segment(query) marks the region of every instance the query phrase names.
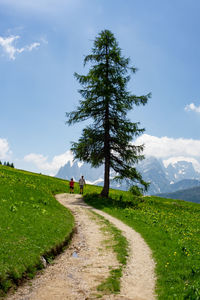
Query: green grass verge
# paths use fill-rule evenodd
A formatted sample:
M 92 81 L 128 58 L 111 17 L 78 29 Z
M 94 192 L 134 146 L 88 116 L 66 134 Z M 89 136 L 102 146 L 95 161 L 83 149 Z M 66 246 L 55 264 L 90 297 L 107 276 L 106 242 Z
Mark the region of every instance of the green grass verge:
M 39 257 L 44 256 L 48 259 L 53 255 L 57 253 L 71 235 L 74 225 L 74 219 L 71 213 L 54 199 L 53 194 L 64 192 L 69 192 L 68 182 L 59 179 L 18 170 L 7 167 L 0 166 L 0 238 L 1 242 L 0 249 L 0 297 L 14 284 L 18 284 L 24 276 L 32 277 L 37 269 L 42 267 Z M 76 189 L 78 192 L 78 187 L 76 184 Z
M 154 258 L 156 262 L 156 270 L 157 279 L 156 292 L 159 299 L 191 299 L 200 300 L 200 208 L 199 204 L 176 200 L 165 199 L 156 197 L 144 197 L 141 199 L 132 199 L 131 193 L 111 190 L 109 199 L 100 198 L 97 194 L 92 194 L 93 188 L 91 186 L 90 193 L 84 196 L 84 200 L 89 204 L 108 213 L 121 220 L 141 234 L 152 250 Z
M 116 253 L 116 256 L 119 263 L 119 267 L 110 269 L 110 273 L 108 277 L 97 287 L 97 290 L 107 294 L 119 293 L 120 291 L 120 279 L 122 275 L 122 271 L 127 262 L 128 252 L 128 243 L 126 239 L 122 234 L 122 232 L 102 216 L 93 212 L 92 212 L 97 219 L 98 220 L 100 220 L 101 230 L 104 232 L 106 232 L 106 236 L 109 236 L 109 239 L 105 242 L 107 242 L 107 246 L 112 248 L 114 253 Z

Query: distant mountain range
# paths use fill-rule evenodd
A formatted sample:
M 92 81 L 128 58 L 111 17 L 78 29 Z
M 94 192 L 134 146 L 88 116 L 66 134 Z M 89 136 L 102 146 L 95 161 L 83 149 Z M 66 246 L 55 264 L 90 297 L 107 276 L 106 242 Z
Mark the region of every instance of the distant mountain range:
M 103 174 L 104 170 L 103 166 L 102 166 L 98 168 L 91 168 L 91 166 L 89 164 L 85 163 L 80 163 L 80 162 L 76 160 L 76 161 L 72 163 L 70 161 L 62 167 L 61 167 L 56 175 L 56 177 L 69 180 L 69 179 L 73 177 L 74 181 L 78 181 L 83 174 L 87 182 L 88 183 L 96 185 L 100 185 L 104 181 L 103 177 L 104 178 Z
M 157 196 L 165 198 L 176 199 L 183 200 L 191 202 L 195 202 L 200 204 L 200 186 L 199 186 L 191 188 L 179 190 L 171 193 L 165 193 L 157 194 Z
M 166 165 L 166 162 L 161 160 L 154 157 L 149 157 L 137 164 L 136 166 L 137 170 L 142 174 L 144 180 L 151 183 L 147 194 L 154 195 L 164 193 L 171 193 L 185 189 L 189 189 L 195 187 L 200 187 L 200 173 L 192 162 L 187 160 L 173 160 L 173 162 L 168 162 Z M 88 164 L 77 161 L 72 162 L 68 161 L 64 166 L 60 168 L 56 176 L 57 177 L 65 179 L 69 179 L 73 177 L 75 181 L 78 181 L 83 174 L 87 183 L 99 185 L 103 185 L 104 175 L 104 170 L 103 166 L 97 168 L 93 168 Z M 126 190 L 128 189 L 125 182 L 119 184 L 111 180 L 111 187 Z M 114 176 L 113 172 L 111 172 L 111 178 L 115 177 Z
M 152 194 L 165 193 L 170 193 L 178 190 L 190 188 L 200 185 L 200 173 L 195 168 L 192 162 L 184 160 L 178 161 L 172 163 L 166 164 L 161 160 L 156 159 L 158 158 L 153 157 L 149 157 L 139 163 L 137 169 L 142 175 L 145 181 L 151 182 L 150 187 L 148 193 L 154 195 Z

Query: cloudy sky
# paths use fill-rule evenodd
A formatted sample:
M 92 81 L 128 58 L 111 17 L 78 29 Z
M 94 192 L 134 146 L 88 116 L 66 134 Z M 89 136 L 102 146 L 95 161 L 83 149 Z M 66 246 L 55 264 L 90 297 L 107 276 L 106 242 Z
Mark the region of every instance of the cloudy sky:
M 85 55 L 89 54 L 95 37 L 102 29 L 108 29 L 112 31 L 119 43 L 124 55 L 130 57 L 133 65 L 139 69 L 132 79 L 128 88 L 135 94 L 140 95 L 152 92 L 152 97 L 146 107 L 137 107 L 128 115 L 133 122 L 139 121 L 146 130 L 145 134 L 138 139 L 136 143 L 145 143 L 146 147 L 145 154 L 150 155 L 155 154 L 160 158 L 167 159 L 175 157 L 191 157 L 200 162 L 200 91 L 199 80 L 200 58 L 200 20 L 199 16 L 200 6 L 199 0 L 170 0 L 166 1 L 154 0 L 13 0 L 0 0 L 0 107 L 1 111 L 0 122 L 0 160 L 14 162 L 15 166 L 19 168 L 54 175 L 57 171 L 68 159 L 72 159 L 69 149 L 72 141 L 76 141 L 80 135 L 84 124 L 80 124 L 72 127 L 65 125 L 65 113 L 74 109 L 77 105 L 80 97 L 77 91 L 79 86 L 73 75 L 75 71 L 83 75 L 87 70 L 83 68 L 83 59 Z

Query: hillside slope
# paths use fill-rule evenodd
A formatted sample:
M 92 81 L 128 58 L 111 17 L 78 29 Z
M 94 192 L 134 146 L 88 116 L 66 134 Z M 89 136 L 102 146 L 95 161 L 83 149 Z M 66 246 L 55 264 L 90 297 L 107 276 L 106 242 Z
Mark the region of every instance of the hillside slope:
M 157 196 L 165 198 L 176 199 L 183 200 L 191 202 L 200 203 L 200 187 L 192 187 L 194 188 L 185 189 L 176 191 L 176 192 L 171 193 L 167 193 L 157 194 Z
M 153 252 L 153 257 L 156 262 L 156 273 L 157 277 L 156 292 L 159 300 L 180 299 L 200 299 L 200 262 L 199 258 L 200 240 L 200 208 L 199 204 L 178 200 L 173 200 L 161 198 L 153 196 L 148 196 L 141 199 L 136 199 L 132 198 L 132 205 L 131 202 L 131 195 L 126 192 L 120 194 L 113 190 L 110 194 L 111 199 L 102 199 L 97 196 L 87 195 L 84 198 L 87 203 L 110 214 L 115 217 L 118 218 L 141 234 Z
M 53 198 L 53 194 L 66 191 L 68 183 L 66 187 L 66 181 L 46 176 L 41 175 L 18 170 L 8 167 L 0 166 L 0 235 L 1 239 L 0 254 L 0 296 L 10 288 L 14 284 L 19 282 L 23 276 L 27 276 L 32 277 L 36 269 L 42 267 L 40 257 L 43 256 L 47 259 L 58 251 L 61 246 L 68 240 L 72 232 L 74 224 L 74 220 L 72 214 Z

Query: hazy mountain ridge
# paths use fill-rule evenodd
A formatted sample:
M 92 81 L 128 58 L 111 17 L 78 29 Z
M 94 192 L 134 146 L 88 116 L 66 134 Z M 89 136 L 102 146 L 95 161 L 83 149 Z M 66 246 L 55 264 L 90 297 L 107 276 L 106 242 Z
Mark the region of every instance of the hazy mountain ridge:
M 137 170 L 141 173 L 145 181 L 151 182 L 148 192 L 148 194 L 152 194 L 169 193 L 184 189 L 200 186 L 200 173 L 196 171 L 192 163 L 188 161 L 180 161 L 169 163 L 166 167 L 163 161 L 154 157 L 149 157 L 137 164 L 136 166 Z M 65 166 L 61 167 L 55 177 L 57 177 L 69 180 L 72 176 L 76 182 L 83 175 L 88 183 L 93 184 L 102 185 L 104 176 L 104 167 L 102 166 L 98 168 L 92 168 L 89 164 L 85 163 L 81 163 L 76 160 L 73 163 L 69 161 Z M 111 187 L 126 190 L 128 189 L 125 182 L 119 184 L 111 180 Z M 111 178 L 115 176 L 112 171 L 111 173 Z
M 157 194 L 157 196 L 165 198 L 174 199 L 184 200 L 186 201 L 199 203 L 200 205 L 200 186 L 195 187 L 186 189 L 179 190 L 171 193 L 165 193 Z M 199 183 L 200 185 L 200 182 Z

